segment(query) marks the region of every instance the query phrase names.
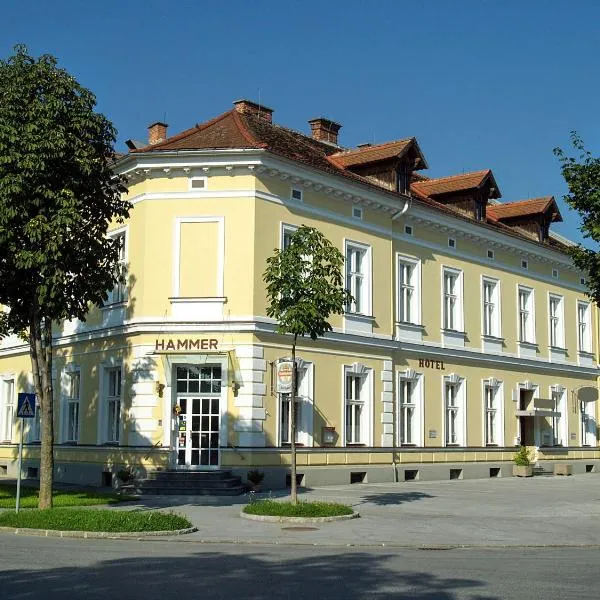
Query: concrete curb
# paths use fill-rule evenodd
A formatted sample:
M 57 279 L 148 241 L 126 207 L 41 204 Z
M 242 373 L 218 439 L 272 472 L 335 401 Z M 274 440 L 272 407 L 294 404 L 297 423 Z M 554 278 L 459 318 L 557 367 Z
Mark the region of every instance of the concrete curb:
M 177 536 L 194 533 L 198 531 L 196 527 L 174 530 L 139 532 L 105 532 L 83 531 L 68 531 L 26 528 L 0 527 L 0 533 L 11 533 L 18 535 L 45 537 L 73 538 L 94 539 L 138 539 L 146 537 L 169 536 Z
M 361 517 L 357 511 L 349 515 L 343 515 L 323 517 L 293 517 L 281 516 L 261 515 L 247 514 L 243 510 L 239 513 L 241 517 L 250 520 L 262 522 L 290 523 L 303 524 L 315 524 L 354 519 Z

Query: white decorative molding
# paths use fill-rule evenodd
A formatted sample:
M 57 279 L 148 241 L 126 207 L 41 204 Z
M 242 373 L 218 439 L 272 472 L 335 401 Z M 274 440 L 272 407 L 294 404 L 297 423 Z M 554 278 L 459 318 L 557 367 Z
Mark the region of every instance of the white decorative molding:
M 465 345 L 466 333 L 461 331 L 456 331 L 444 329 L 441 330 L 442 338 L 442 344 L 445 349 L 447 347 L 464 348 Z

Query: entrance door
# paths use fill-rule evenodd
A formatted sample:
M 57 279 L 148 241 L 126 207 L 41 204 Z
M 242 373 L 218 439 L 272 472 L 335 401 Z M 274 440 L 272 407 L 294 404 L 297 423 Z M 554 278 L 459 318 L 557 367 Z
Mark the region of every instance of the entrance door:
M 220 465 L 219 452 L 220 410 L 222 381 L 221 376 L 221 367 L 217 365 L 205 365 L 197 367 L 193 366 L 176 368 L 177 384 L 177 404 L 180 410 L 177 420 L 177 468 L 216 468 Z
M 531 416 L 520 416 L 520 443 L 524 446 L 535 446 L 535 417 Z M 520 395 L 519 408 L 522 410 L 532 409 L 533 391 L 531 390 L 520 389 Z

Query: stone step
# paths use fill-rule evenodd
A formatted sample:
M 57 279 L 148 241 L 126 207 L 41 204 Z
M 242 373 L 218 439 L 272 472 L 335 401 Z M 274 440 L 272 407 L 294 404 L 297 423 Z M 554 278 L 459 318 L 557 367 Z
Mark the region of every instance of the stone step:
M 144 495 L 199 495 L 234 496 L 239 495 L 245 491 L 245 487 L 242 483 L 240 476 L 234 476 L 230 470 L 194 471 L 164 470 L 166 471 L 152 471 L 148 473 L 146 478 L 138 481 L 128 486 L 124 486 L 123 491 Z
M 231 471 L 227 470 L 205 471 L 181 471 L 170 470 L 166 471 L 151 471 L 146 475 L 146 480 L 173 481 L 209 481 L 229 479 L 232 477 Z
M 178 487 L 179 488 L 192 488 L 196 489 L 201 488 L 220 488 L 233 487 L 241 485 L 241 479 L 238 477 L 231 477 L 229 478 L 210 481 L 196 480 L 175 480 L 169 481 L 145 479 L 138 482 L 137 486 L 144 489 Z
M 193 496 L 238 496 L 245 492 L 245 487 L 240 485 L 240 486 L 221 488 L 190 488 L 168 487 L 160 487 L 149 489 L 137 489 L 133 492 L 139 495 L 170 495 Z

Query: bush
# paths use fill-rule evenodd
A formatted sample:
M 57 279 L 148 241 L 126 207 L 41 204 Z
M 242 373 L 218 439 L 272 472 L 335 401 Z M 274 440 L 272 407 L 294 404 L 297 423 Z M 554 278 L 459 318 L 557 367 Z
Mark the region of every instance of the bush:
M 264 478 L 264 473 L 258 470 L 255 469 L 253 470 L 248 471 L 247 476 L 247 480 L 251 483 L 255 485 L 259 485 L 262 481 Z
M 0 513 L 0 526 L 71 531 L 133 532 L 166 531 L 188 528 L 193 525 L 185 518 L 175 514 L 150 511 L 135 511 L 55 508 L 46 510 L 30 509 L 17 513 L 6 511 Z
M 514 461 L 515 465 L 520 466 L 528 466 L 532 463 L 527 449 L 525 446 L 521 446 L 517 452 L 514 457 Z
M 243 510 L 246 514 L 276 516 L 299 517 L 322 517 L 348 515 L 352 514 L 354 510 L 349 506 L 337 503 L 315 502 L 299 502 L 296 504 L 271 500 L 261 500 L 247 505 Z

